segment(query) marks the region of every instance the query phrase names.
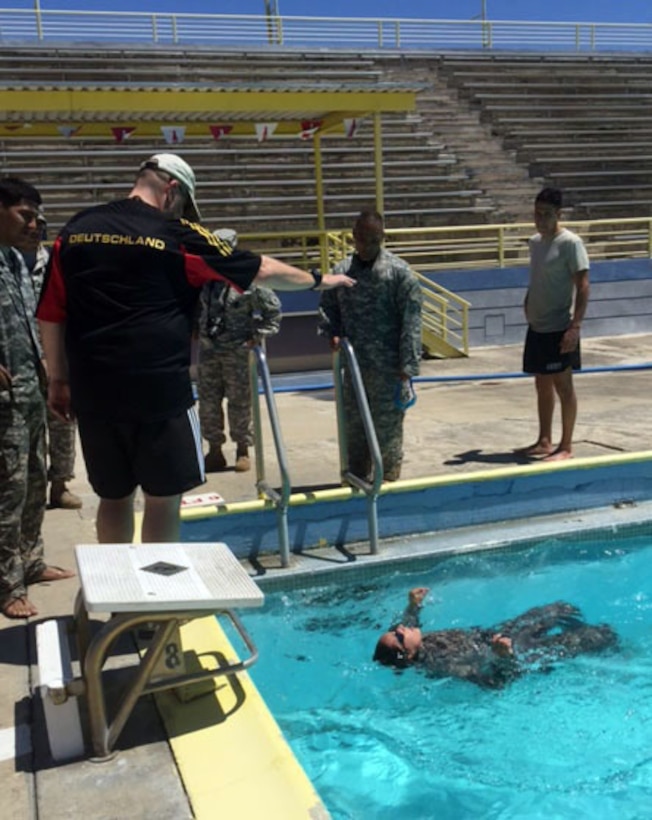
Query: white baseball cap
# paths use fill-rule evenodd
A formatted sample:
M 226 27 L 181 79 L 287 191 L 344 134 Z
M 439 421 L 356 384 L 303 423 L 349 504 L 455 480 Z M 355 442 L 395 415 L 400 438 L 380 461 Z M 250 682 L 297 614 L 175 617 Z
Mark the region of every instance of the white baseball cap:
M 201 215 L 195 199 L 196 180 L 194 172 L 190 165 L 177 155 L 172 153 L 160 153 L 152 156 L 141 164 L 140 169 L 152 168 L 166 173 L 179 182 L 188 197 L 188 205 L 184 213 L 185 217 L 197 222 L 201 220 Z

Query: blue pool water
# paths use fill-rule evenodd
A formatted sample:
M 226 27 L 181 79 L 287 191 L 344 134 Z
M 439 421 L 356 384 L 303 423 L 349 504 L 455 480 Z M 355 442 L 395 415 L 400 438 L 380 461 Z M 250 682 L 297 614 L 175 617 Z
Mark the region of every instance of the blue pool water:
M 652 817 L 652 538 L 635 538 L 565 544 L 553 541 L 518 551 L 483 552 L 385 570 L 372 569 L 346 582 L 341 576 L 325 585 L 266 594 L 266 606 L 244 620 L 262 654 L 251 674 L 297 756 L 336 820 L 428 820 L 572 818 L 633 820 Z M 398 673 L 370 662 L 377 636 L 402 613 L 408 589 L 417 584 L 432 588 L 422 616 L 425 629 L 491 624 L 513 616 L 530 607 L 562 599 L 580 606 L 589 622 L 609 622 L 620 633 L 621 648 L 604 656 L 587 656 L 559 663 L 550 673 L 529 673 L 504 690 L 483 690 L 463 680 L 430 680 L 414 668 Z

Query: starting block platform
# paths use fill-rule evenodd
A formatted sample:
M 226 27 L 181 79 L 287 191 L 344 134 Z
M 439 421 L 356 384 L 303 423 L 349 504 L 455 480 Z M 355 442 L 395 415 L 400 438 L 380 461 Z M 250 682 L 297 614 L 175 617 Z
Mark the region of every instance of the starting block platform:
M 39 665 L 41 690 L 44 698 L 50 697 L 52 703 L 45 712 L 56 715 L 48 724 L 48 733 L 60 733 L 61 727 L 55 711 L 69 698 L 82 693 L 86 696 L 93 751 L 96 760 L 110 759 L 115 744 L 139 697 L 153 692 L 177 688 L 242 671 L 257 661 L 257 651 L 234 609 L 262 606 L 264 599 L 263 593 L 242 567 L 227 545 L 220 543 L 102 544 L 79 545 L 74 549 L 81 586 L 75 602 L 74 627 L 78 642 L 81 677 L 74 680 L 59 672 L 52 676 L 53 652 L 59 653 L 53 664 L 57 669 L 67 654 L 66 646 L 53 647 L 51 637 L 55 633 L 49 621 L 38 626 L 49 639 L 40 641 Z M 217 669 L 186 672 L 179 637 L 179 625 L 210 614 L 228 616 L 251 654 L 247 659 L 226 664 Z M 151 638 L 122 693 L 118 710 L 112 720 L 108 720 L 103 675 L 103 668 L 113 645 L 126 632 L 146 626 Z M 92 637 L 89 628 L 89 613 L 110 613 L 110 617 Z M 50 745 L 54 755 L 60 745 L 53 736 Z M 54 683 L 50 688 L 47 677 Z

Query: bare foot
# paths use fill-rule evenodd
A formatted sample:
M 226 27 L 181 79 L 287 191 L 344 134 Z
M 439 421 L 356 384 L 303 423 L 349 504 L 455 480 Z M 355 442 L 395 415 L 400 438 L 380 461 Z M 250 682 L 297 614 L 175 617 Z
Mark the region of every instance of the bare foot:
M 56 581 L 70 578 L 75 576 L 74 572 L 60 567 L 47 565 L 41 573 L 30 580 L 30 583 L 36 583 Z
M 553 453 L 553 445 L 544 441 L 539 441 L 532 445 L 518 450 L 517 452 L 523 455 L 534 457 L 541 456 L 547 456 Z
M 0 608 L 2 612 L 7 618 L 16 619 L 21 619 L 31 617 L 37 615 L 38 611 L 25 595 L 20 597 L 9 599 L 4 602 Z
M 559 448 L 553 452 L 541 461 L 548 462 L 560 461 L 574 458 L 571 450 Z

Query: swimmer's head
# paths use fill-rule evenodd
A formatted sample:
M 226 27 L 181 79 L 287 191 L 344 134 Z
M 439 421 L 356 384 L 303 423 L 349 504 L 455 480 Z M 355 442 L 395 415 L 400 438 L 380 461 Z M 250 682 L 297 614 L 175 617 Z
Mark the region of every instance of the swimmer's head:
M 415 660 L 422 643 L 421 629 L 414 627 L 409 627 L 399 624 L 382 635 L 378 641 L 374 653 L 373 660 L 387 666 L 398 668 L 404 668 L 412 664 Z

